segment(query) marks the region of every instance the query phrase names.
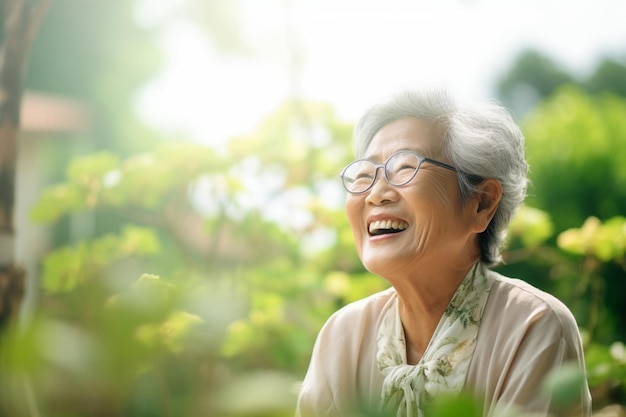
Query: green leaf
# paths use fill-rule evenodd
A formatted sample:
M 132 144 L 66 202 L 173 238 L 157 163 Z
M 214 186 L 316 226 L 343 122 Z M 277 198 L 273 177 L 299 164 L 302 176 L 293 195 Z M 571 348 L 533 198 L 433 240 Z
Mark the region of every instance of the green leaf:
M 58 249 L 46 257 L 43 263 L 43 270 L 42 283 L 43 287 L 46 291 L 52 293 L 72 291 L 79 283 L 85 281 L 88 271 L 87 264 L 89 249 L 86 243 L 80 243 L 76 248 L 66 247 Z
M 520 209 L 509 225 L 508 230 L 509 236 L 519 238 L 525 247 L 533 248 L 537 248 L 553 235 L 554 230 L 549 214 L 539 209 L 524 205 Z
M 60 184 L 46 189 L 39 200 L 33 207 L 30 213 L 30 217 L 33 222 L 43 224 L 51 224 L 57 221 L 64 216 L 70 213 L 85 208 L 85 203 L 84 192 L 74 185 L 70 184 Z
M 90 188 L 96 185 L 100 186 L 102 180 L 108 172 L 115 170 L 119 165 L 119 157 L 113 153 L 107 152 L 100 152 L 88 155 L 77 158 L 71 162 L 67 170 L 67 177 L 69 181 L 74 184 L 80 185 L 86 188 Z
M 585 382 L 585 374 L 577 364 L 568 364 L 549 373 L 543 384 L 543 389 L 551 398 L 554 406 L 562 410 L 566 410 L 572 406 L 580 402 L 580 398 Z
M 158 254 L 161 250 L 160 242 L 154 230 L 149 228 L 130 225 L 123 228 L 119 243 L 120 256 L 151 255 Z
M 482 406 L 478 401 L 467 394 L 460 394 L 458 395 L 443 395 L 435 397 L 429 406 L 429 410 L 426 414 L 430 417 L 457 417 L 461 416 L 466 417 L 479 417 L 483 416 Z
M 623 258 L 626 251 L 626 218 L 620 216 L 612 218 L 603 223 L 596 217 L 590 216 L 580 228 L 572 228 L 563 232 L 558 236 L 557 243 L 560 248 L 568 252 L 579 255 L 591 255 L 605 262 Z
M 117 261 L 133 257 L 154 255 L 160 252 L 160 244 L 155 232 L 151 229 L 135 226 L 126 226 L 122 231 L 121 235 L 108 234 L 89 242 L 81 242 L 75 247 L 63 247 L 51 253 L 44 261 L 42 282 L 45 290 L 52 293 L 59 292 L 67 292 L 73 290 L 77 285 L 101 274 L 104 268 Z

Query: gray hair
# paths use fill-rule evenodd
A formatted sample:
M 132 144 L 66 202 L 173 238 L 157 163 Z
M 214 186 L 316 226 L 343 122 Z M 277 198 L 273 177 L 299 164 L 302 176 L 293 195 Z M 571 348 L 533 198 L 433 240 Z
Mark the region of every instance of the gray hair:
M 495 214 L 486 230 L 479 235 L 479 242 L 481 261 L 490 267 L 501 261 L 501 251 L 507 226 L 526 196 L 528 165 L 525 158 L 524 147 L 524 136 L 508 111 L 496 102 L 486 102 L 464 107 L 459 107 L 445 90 L 435 89 L 416 90 L 408 89 L 395 94 L 388 99 L 369 108 L 357 123 L 354 133 L 355 151 L 357 158 L 362 158 L 375 134 L 385 125 L 402 118 L 412 117 L 444 126 L 445 132 L 442 138 L 442 152 L 459 171 L 457 177 L 462 201 L 466 201 L 475 195 L 481 182 L 487 178 L 496 178 L 502 186 L 502 196 Z

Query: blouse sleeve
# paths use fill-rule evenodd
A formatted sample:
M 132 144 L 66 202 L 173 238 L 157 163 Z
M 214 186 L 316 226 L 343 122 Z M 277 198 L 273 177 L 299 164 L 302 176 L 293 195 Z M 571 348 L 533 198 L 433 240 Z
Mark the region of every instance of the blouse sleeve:
M 377 406 L 381 395 L 382 377 L 375 361 L 376 345 L 375 341 L 378 316 L 381 309 L 390 298 L 391 290 L 378 293 L 344 307 L 331 316 L 322 328 L 317 337 L 307 373 L 302 384 L 298 399 L 296 415 L 300 417 L 353 417 L 358 409 L 374 410 Z
M 317 336 L 308 370 L 301 387 L 297 404 L 296 417 L 338 417 L 351 414 L 353 410 L 350 400 L 356 398 L 354 380 L 356 373 L 353 362 L 358 356 L 358 348 L 353 341 L 354 328 L 350 328 L 345 310 L 340 310 L 327 321 Z
M 562 415 L 587 417 L 591 415 L 591 399 L 586 379 L 578 395 L 573 396 L 568 404 L 560 404 L 545 391 L 545 379 L 551 372 L 567 366 L 576 366 L 585 376 L 585 366 L 580 335 L 574 318 L 566 307 L 557 300 L 549 298 L 531 307 L 530 314 L 523 320 L 519 320 L 521 313 L 517 317 L 517 324 L 509 323 L 509 346 L 517 346 L 504 355 L 503 367 L 496 399 L 492 405 L 490 416 L 529 415 L 545 416 L 550 415 Z M 516 318 L 514 307 L 506 314 L 512 318 Z
M 333 389 L 330 385 L 326 375 L 324 356 L 322 353 L 325 349 L 324 345 L 326 339 L 323 328 L 315 343 L 310 363 L 299 393 L 296 412 L 296 417 L 339 417 L 333 394 Z

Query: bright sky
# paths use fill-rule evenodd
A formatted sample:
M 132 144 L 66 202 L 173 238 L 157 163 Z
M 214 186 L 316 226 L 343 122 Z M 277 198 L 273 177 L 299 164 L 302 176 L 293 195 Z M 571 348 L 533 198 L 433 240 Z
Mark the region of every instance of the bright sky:
M 378 98 L 403 85 L 446 85 L 463 98 L 491 98 L 497 77 L 508 69 L 512 61 L 523 48 L 531 47 L 546 53 L 570 71 L 583 75 L 592 70 L 599 59 L 606 56 L 626 60 L 626 0 L 518 0 L 291 0 L 242 0 L 238 12 L 241 16 L 243 34 L 255 53 L 244 56 L 225 56 L 217 52 L 209 39 L 201 31 L 182 19 L 172 19 L 161 34 L 160 41 L 168 60 L 162 72 L 146 86 L 137 99 L 137 107 L 141 117 L 149 124 L 167 133 L 179 132 L 203 143 L 219 145 L 234 135 L 249 132 L 283 101 L 293 95 L 332 103 L 342 119 L 354 121 L 362 111 Z M 142 21 L 149 22 L 165 17 L 180 0 L 161 0 L 157 5 L 147 0 L 141 10 Z

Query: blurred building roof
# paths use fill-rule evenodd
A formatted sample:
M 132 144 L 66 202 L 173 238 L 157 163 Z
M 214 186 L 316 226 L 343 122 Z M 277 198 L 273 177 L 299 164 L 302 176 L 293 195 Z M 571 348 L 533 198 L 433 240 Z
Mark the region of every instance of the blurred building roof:
M 87 106 L 80 101 L 56 95 L 32 91 L 26 91 L 22 99 L 21 116 L 21 130 L 27 133 L 40 133 L 73 132 L 86 130 L 90 124 L 90 115 Z

